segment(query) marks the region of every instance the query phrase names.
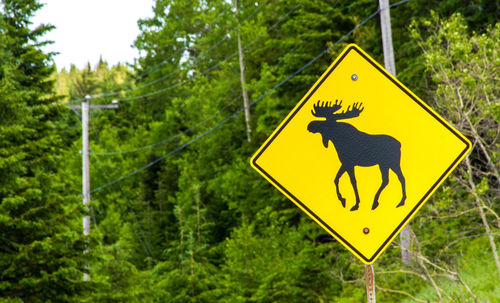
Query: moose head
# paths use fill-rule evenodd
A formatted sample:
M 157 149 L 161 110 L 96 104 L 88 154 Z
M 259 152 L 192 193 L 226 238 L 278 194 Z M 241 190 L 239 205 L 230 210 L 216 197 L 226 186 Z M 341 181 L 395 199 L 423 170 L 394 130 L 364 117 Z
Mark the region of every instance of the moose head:
M 326 118 L 326 120 L 317 120 L 310 122 L 307 128 L 309 132 L 314 133 L 318 133 L 322 134 L 324 147 L 328 147 L 329 136 L 327 134 L 331 132 L 335 126 L 336 121 L 346 119 L 358 117 L 363 110 L 362 103 L 355 103 L 351 106 L 348 106 L 347 110 L 340 113 L 334 113 L 342 108 L 342 99 L 340 102 L 336 99 L 335 103 L 327 101 L 328 102 L 322 101 L 324 102 L 319 101 L 313 105 L 313 110 L 310 110 L 314 117 L 322 118 Z

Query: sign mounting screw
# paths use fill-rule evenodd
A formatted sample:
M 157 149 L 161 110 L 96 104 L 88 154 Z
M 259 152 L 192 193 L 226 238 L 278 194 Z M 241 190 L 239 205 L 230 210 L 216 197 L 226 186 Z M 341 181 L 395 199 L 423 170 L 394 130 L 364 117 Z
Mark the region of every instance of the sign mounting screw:
M 370 232 L 369 228 L 365 227 L 363 230 L 364 235 L 365 234 L 368 234 Z
M 354 81 L 358 80 L 358 75 L 357 74 L 353 74 L 351 77 L 352 80 Z

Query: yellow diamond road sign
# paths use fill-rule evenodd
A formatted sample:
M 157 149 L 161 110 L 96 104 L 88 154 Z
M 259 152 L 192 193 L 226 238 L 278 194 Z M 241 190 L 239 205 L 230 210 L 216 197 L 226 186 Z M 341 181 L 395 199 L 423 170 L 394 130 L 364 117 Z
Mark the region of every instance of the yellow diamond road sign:
M 367 264 L 373 263 L 404 226 L 470 150 L 471 144 L 468 140 L 356 45 L 349 45 L 319 79 L 252 157 L 251 164 L 257 171 L 362 261 Z

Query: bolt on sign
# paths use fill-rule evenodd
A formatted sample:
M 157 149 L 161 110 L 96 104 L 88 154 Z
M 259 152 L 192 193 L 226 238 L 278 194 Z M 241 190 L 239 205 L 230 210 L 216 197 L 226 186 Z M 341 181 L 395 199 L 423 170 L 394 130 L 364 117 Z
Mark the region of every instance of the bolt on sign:
M 364 263 L 372 264 L 470 150 L 470 142 L 426 104 L 356 45 L 351 44 L 344 50 L 251 158 L 251 166 Z

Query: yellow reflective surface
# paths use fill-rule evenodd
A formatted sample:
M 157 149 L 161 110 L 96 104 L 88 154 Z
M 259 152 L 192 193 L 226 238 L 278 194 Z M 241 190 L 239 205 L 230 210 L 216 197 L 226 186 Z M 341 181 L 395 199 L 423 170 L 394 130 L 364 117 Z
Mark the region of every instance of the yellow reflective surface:
M 355 45 L 349 45 L 333 63 L 271 135 L 251 159 L 252 166 L 299 207 L 366 264 L 373 263 L 402 228 L 418 210 L 450 172 L 456 167 L 470 149 L 470 142 L 365 53 Z M 337 196 L 334 179 L 342 163 L 331 141 L 325 149 L 321 133 L 310 133 L 307 128 L 309 122 L 322 119 L 313 116 L 311 111 L 318 100 L 325 101 L 343 100 L 340 112 L 356 102 L 362 102 L 364 110 L 357 117 L 341 120 L 368 134 L 391 136 L 401 143 L 401 153 L 400 166 L 406 181 L 406 200 L 404 206 L 396 208 L 402 197 L 402 186 L 394 172 L 389 170 L 389 183 L 381 193 L 378 207 L 372 211 L 374 197 L 382 182 L 382 176 L 378 165 L 367 167 L 355 166 L 355 176 L 360 199 L 359 210 L 351 211 L 356 199 L 348 173 L 343 174 L 339 183 L 340 192 L 346 200 L 345 209 Z M 362 232 L 366 228 L 370 229 L 368 233 Z M 358 80 L 351 78 L 355 74 Z

